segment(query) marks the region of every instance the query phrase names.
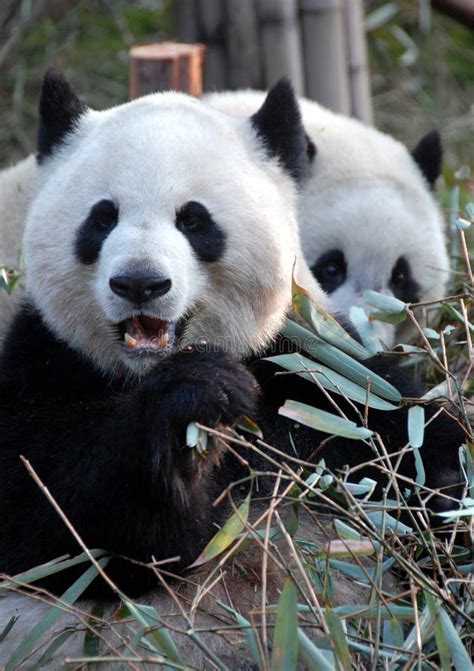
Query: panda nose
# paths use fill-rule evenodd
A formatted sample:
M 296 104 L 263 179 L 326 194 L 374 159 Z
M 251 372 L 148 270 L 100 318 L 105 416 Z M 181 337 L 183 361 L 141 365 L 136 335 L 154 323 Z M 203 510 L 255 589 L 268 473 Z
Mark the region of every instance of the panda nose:
M 141 304 L 158 297 L 164 295 L 170 290 L 172 283 L 170 279 L 164 279 L 159 276 L 132 276 L 124 275 L 112 277 L 109 282 L 110 287 L 113 292 L 119 296 L 135 304 Z

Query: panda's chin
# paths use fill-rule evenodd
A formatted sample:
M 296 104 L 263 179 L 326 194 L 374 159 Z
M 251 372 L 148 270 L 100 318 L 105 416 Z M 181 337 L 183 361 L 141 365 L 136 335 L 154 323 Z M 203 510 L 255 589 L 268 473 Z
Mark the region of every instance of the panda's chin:
M 165 356 L 171 353 L 175 347 L 177 338 L 177 329 L 175 323 L 146 315 L 140 314 L 124 320 L 118 324 L 118 330 L 123 346 L 123 351 L 127 357 L 153 360 L 153 359 Z

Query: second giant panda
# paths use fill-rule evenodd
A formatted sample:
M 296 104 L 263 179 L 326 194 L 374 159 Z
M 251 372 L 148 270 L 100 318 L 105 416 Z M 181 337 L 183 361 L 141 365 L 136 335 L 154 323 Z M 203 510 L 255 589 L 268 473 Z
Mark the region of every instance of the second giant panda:
M 194 561 L 228 511 L 224 503 L 212 505 L 229 484 L 249 474 L 248 465 L 258 473 L 258 497 L 275 496 L 281 473 L 269 473 L 268 456 L 282 468 L 286 460 L 314 463 L 323 457 L 332 471 L 354 466 L 360 478 L 366 471 L 383 486 L 387 478 L 376 468 L 362 466 L 374 456 L 375 442 L 335 438 L 282 417 L 277 411 L 288 397 L 334 412 L 333 402 L 309 381 L 274 374 L 276 367 L 259 356 L 279 350 L 278 332 L 290 308 L 293 275 L 315 301 L 329 308 L 331 304 L 302 259 L 296 217 L 297 186 L 308 176 L 307 146 L 299 109 L 290 85 L 284 81 L 273 87 L 260 108 L 249 118 L 230 117 L 180 93 L 155 94 L 100 112 L 87 108 L 60 73 L 48 71 L 43 85 L 40 103 L 38 190 L 28 214 L 25 239 L 27 299 L 12 323 L 0 358 L 0 572 L 11 575 L 81 550 L 78 539 L 89 548 L 101 548 L 114 555 L 104 571 L 127 595 L 141 594 L 159 582 L 149 564 L 174 559 L 167 569 L 177 575 Z M 458 448 L 464 438 L 456 422 L 428 406 L 423 453 L 427 486 L 442 487 L 459 481 Z M 256 418 L 265 440 L 258 451 L 210 447 L 208 457 L 197 459 L 185 442 L 190 421 L 221 430 L 233 425 L 242 414 Z M 402 477 L 414 478 L 416 471 L 412 450 L 407 449 L 406 408 L 389 414 L 371 408 L 366 417 L 370 428 L 390 453 Z M 29 610 L 27 596 L 12 596 L 0 601 L 1 618 L 17 607 L 21 625 L 7 635 L 7 646 L 31 624 L 39 609 Z M 367 364 L 412 398 L 418 391 L 383 357 Z M 75 537 L 30 476 L 20 456 L 30 464 L 77 533 Z M 48 578 L 42 585 L 59 594 L 76 576 L 73 568 Z M 360 425 L 366 409 L 347 402 L 343 413 Z M 104 583 L 98 577 L 89 589 L 102 593 Z
M 434 130 L 422 138 L 411 153 L 399 142 L 390 136 L 347 116 L 336 114 L 313 101 L 300 99 L 303 122 L 310 141 L 309 148 L 314 162 L 311 178 L 304 184 L 298 212 L 303 253 L 318 282 L 331 296 L 335 308 L 342 314 L 349 315 L 351 306 L 363 306 L 363 292 L 373 290 L 395 296 L 405 302 L 438 300 L 444 297 L 449 274 L 449 262 L 444 239 L 444 224 L 441 210 L 432 193 L 441 168 L 442 151 L 439 134 Z M 204 98 L 208 104 L 229 114 L 252 114 L 265 98 L 263 92 L 243 91 L 207 94 Z M 378 332 L 387 346 L 394 345 L 395 328 L 378 323 Z

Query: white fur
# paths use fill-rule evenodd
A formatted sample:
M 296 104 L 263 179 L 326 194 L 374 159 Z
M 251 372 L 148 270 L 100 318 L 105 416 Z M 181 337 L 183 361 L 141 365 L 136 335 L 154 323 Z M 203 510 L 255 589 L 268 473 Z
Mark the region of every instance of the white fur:
M 5 266 L 12 269 L 18 269 L 18 258 L 21 250 L 24 225 L 28 204 L 35 186 L 36 178 L 36 159 L 31 155 L 13 166 L 0 171 L 0 266 Z M 14 292 L 10 296 L 4 291 L 0 291 L 0 339 L 6 326 L 10 321 L 17 307 L 19 300 L 23 294 L 23 288 L 21 283 L 16 285 Z
M 442 213 L 417 165 L 406 148 L 393 138 L 354 119 L 333 113 L 312 101 L 301 99 L 304 126 L 317 147 L 313 174 L 303 188 L 298 214 L 303 252 L 308 263 L 311 267 L 323 253 L 332 249 L 342 250 L 349 264 L 347 281 L 331 295 L 335 310 L 347 315 L 352 305 L 362 305 L 362 292 L 369 289 L 392 295 L 389 283 L 391 272 L 398 258 L 403 255 L 410 264 L 414 278 L 420 287 L 420 300 L 435 300 L 444 297 L 449 273 L 449 263 L 444 240 Z M 208 104 L 229 114 L 246 115 L 254 113 L 261 104 L 264 94 L 255 91 L 208 94 L 205 99 Z M 381 332 L 387 344 L 393 344 L 394 330 L 390 326 Z
M 327 304 L 327 298 L 312 277 L 302 258 L 295 215 L 295 188 L 292 180 L 261 148 L 249 119 L 231 118 L 179 93 L 155 94 L 102 112 L 86 112 L 71 140 L 40 167 L 38 196 L 32 202 L 25 231 L 25 262 L 27 270 L 27 289 L 51 329 L 62 339 L 94 361 L 97 366 L 112 373 L 122 370 L 124 364 L 139 373 L 138 359 L 130 360 L 116 336 L 115 324 L 131 316 L 130 303 L 113 293 L 108 282 L 114 275 L 127 274 L 128 268 L 137 262 L 152 273 L 172 279 L 172 291 L 152 302 L 148 314 L 171 322 L 191 313 L 184 335 L 185 340 L 215 342 L 241 356 L 262 349 L 279 329 L 291 299 L 291 277 L 296 258 L 299 278 L 320 303 Z M 175 226 L 176 212 L 191 199 L 205 204 L 227 237 L 224 258 L 214 264 L 199 263 L 184 235 Z M 74 246 L 76 233 L 95 203 L 105 198 L 115 201 L 120 209 L 119 223 L 106 239 L 97 263 L 87 267 L 76 258 Z

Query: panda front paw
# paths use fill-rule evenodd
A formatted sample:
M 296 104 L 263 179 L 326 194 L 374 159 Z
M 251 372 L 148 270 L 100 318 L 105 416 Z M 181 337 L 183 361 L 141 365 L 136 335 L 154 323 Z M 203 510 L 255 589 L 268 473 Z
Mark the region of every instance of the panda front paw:
M 142 398 L 145 405 L 146 421 L 152 432 L 149 439 L 153 442 L 159 441 L 154 460 L 155 468 L 163 474 L 177 468 L 181 476 L 188 481 L 198 474 L 193 452 L 185 443 L 187 427 L 193 421 L 213 428 L 220 425 L 231 426 L 243 415 L 251 415 L 255 413 L 258 390 L 257 382 L 250 372 L 232 356 L 221 351 L 205 352 L 187 350 L 176 353 L 149 375 Z

